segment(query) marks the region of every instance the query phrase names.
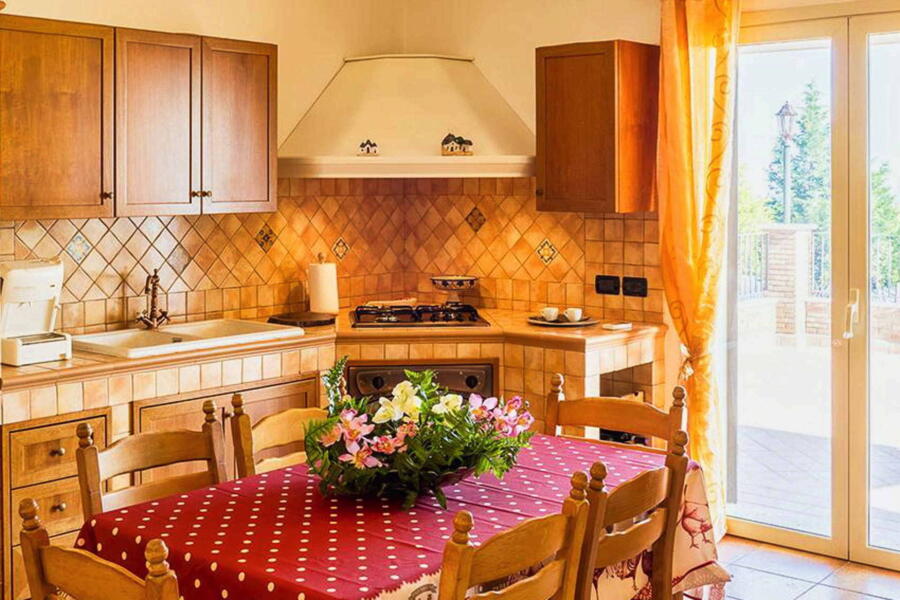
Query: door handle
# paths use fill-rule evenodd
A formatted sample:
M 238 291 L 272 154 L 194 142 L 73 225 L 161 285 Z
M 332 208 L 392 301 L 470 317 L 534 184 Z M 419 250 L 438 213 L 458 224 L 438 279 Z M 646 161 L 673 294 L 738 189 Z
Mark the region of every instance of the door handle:
M 845 317 L 843 339 L 851 339 L 855 336 L 854 328 L 859 322 L 859 312 L 860 290 L 857 288 L 850 288 L 849 293 L 850 298 L 845 310 Z

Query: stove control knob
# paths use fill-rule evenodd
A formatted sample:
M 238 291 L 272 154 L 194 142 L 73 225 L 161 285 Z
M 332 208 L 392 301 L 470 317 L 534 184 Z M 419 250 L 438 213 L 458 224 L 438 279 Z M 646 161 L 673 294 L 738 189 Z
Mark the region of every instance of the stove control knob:
M 470 375 L 465 378 L 465 382 L 466 386 L 470 389 L 474 389 L 480 384 L 479 378 L 474 375 Z
M 375 376 L 372 380 L 372 384 L 375 389 L 379 390 L 383 388 L 385 384 L 385 381 L 383 377 L 379 376 Z

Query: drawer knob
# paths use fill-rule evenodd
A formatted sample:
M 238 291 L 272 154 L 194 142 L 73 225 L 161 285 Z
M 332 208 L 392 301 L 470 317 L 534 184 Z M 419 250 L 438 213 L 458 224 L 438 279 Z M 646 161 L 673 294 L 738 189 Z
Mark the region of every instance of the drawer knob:
M 67 508 L 67 503 L 65 502 L 61 502 L 59 503 L 51 506 L 51 512 L 62 512 L 66 510 Z
M 58 447 L 60 448 L 55 448 L 51 450 L 50 451 L 50 456 L 55 457 L 61 457 L 66 455 L 66 449 L 63 447 Z

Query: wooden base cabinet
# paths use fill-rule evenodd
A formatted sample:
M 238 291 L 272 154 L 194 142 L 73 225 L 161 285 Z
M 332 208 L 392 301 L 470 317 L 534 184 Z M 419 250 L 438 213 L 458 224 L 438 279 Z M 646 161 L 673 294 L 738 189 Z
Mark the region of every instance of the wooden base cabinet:
M 206 399 L 213 399 L 219 410 L 219 418 L 225 430 L 227 467 L 229 479 L 235 478 L 234 447 L 228 420 L 232 410 L 231 401 L 234 391 L 223 394 L 207 395 L 183 399 L 167 403 L 134 403 L 134 420 L 136 433 L 183 429 L 199 430 L 204 420 L 202 406 Z M 265 415 L 291 408 L 303 408 L 317 405 L 318 382 L 314 377 L 300 381 L 273 385 L 240 391 L 244 399 L 244 408 L 254 422 Z M 205 468 L 205 463 L 199 462 L 195 464 L 173 465 L 145 471 L 141 480 L 146 481 L 195 472 Z M 289 447 L 275 449 L 276 455 L 285 454 L 295 451 Z
M 536 49 L 536 133 L 537 209 L 543 211 L 566 211 L 603 213 L 648 211 L 655 210 L 655 182 L 658 110 L 659 46 L 621 40 L 543 47 Z
M 25 498 L 34 498 L 40 506 L 40 517 L 47 528 L 53 543 L 71 546 L 83 522 L 75 453 L 78 442 L 75 428 L 84 421 L 93 426 L 95 443 L 102 448 L 107 444 L 109 416 L 107 408 L 7 425 L 2 426 L 3 486 L 3 599 L 23 600 L 30 597 L 19 547 L 20 518 L 18 514 L 18 503 Z

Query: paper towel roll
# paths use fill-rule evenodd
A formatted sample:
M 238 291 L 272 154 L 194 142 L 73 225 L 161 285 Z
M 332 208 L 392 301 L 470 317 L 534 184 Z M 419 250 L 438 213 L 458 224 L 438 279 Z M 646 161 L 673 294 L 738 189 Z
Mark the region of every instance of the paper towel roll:
M 309 285 L 310 311 L 317 312 L 335 314 L 339 313 L 339 305 L 336 263 L 311 263 L 309 267 Z

